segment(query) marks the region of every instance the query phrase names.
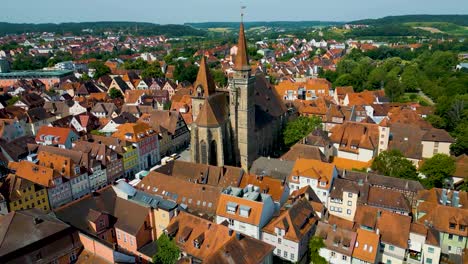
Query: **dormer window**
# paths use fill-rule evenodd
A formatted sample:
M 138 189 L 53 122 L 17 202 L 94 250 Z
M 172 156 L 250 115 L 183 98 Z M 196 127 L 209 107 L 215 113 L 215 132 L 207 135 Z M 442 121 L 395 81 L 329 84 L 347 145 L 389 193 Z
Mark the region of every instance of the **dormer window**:
M 321 187 L 325 187 L 326 186 L 326 182 L 324 181 L 320 181 L 320 185 Z
M 449 223 L 449 228 L 451 229 L 455 229 L 456 225 L 455 223 Z
M 251 210 L 251 208 L 247 206 L 240 206 L 240 216 L 245 217 L 249 217 Z
M 235 214 L 237 210 L 237 206 L 238 206 L 237 204 L 232 202 L 228 202 L 227 207 L 226 209 L 227 213 L 231 214 Z

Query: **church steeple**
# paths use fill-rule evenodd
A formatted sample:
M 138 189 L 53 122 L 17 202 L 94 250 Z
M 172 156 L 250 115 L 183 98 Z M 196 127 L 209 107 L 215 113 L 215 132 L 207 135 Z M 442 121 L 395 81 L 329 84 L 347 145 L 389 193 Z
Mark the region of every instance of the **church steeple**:
M 216 91 L 216 87 L 213 79 L 210 72 L 208 65 L 207 65 L 205 56 L 203 55 L 200 62 L 200 66 L 197 77 L 196 81 L 194 84 L 195 91 L 197 96 L 200 97 L 207 97 L 215 93 Z
M 244 25 L 242 21 L 240 25 L 239 36 L 238 45 L 237 56 L 236 54 L 234 69 L 238 71 L 246 71 L 251 69 L 249 64 L 249 60 L 247 52 L 247 43 L 245 38 Z

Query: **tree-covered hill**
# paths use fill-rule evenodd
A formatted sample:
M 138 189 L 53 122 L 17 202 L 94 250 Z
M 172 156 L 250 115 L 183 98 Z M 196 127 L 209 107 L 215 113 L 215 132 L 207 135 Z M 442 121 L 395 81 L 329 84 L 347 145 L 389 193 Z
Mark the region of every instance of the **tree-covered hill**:
M 468 15 L 404 15 L 402 16 L 389 16 L 377 19 L 367 19 L 350 22 L 352 24 L 359 24 L 376 25 L 395 24 L 399 24 L 411 22 L 445 22 L 452 23 L 458 25 L 464 26 L 468 26 Z
M 83 30 L 88 29 L 93 30 L 94 33 L 101 33 L 107 31 L 123 31 L 127 33 L 136 33 L 140 35 L 165 35 L 170 37 L 191 36 L 205 36 L 207 31 L 196 29 L 186 25 L 162 25 L 150 23 L 138 22 L 91 22 L 69 23 L 65 23 L 55 24 L 51 23 L 41 24 L 20 24 L 0 22 L 0 35 L 28 33 L 35 32 L 54 32 L 58 34 L 69 33 L 76 34 L 74 35 L 84 34 Z
M 244 22 L 245 27 L 248 28 L 262 27 L 281 28 L 288 29 L 307 28 L 321 26 L 326 26 L 341 25 L 345 22 L 320 21 L 276 21 L 270 22 L 256 21 L 254 22 Z M 184 25 L 189 25 L 195 28 L 203 29 L 218 28 L 230 28 L 234 29 L 239 27 L 239 22 L 203 22 L 201 23 L 187 23 Z

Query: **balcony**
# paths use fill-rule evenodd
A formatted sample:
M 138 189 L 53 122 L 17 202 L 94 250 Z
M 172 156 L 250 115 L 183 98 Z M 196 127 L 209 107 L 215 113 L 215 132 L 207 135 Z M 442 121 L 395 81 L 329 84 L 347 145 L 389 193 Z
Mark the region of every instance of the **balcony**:
M 420 252 L 410 250 L 407 255 L 407 263 L 410 263 L 417 264 L 421 263 L 422 255 L 422 253 Z

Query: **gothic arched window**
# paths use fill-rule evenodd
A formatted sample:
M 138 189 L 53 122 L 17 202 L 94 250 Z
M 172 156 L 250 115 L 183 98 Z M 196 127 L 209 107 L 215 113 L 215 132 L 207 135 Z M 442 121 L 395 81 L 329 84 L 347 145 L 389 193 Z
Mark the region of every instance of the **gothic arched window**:
M 207 150 L 207 145 L 205 141 L 203 139 L 200 143 L 201 155 L 201 159 L 200 159 L 202 164 L 206 164 L 208 160 L 207 153 L 208 155 Z
M 196 89 L 197 93 L 197 97 L 202 97 L 203 95 L 203 89 L 201 85 L 199 85 L 199 87 L 198 85 Z
M 209 156 L 210 163 L 208 164 L 215 166 L 217 166 L 217 145 L 216 141 L 213 140 L 210 145 L 210 158 Z

